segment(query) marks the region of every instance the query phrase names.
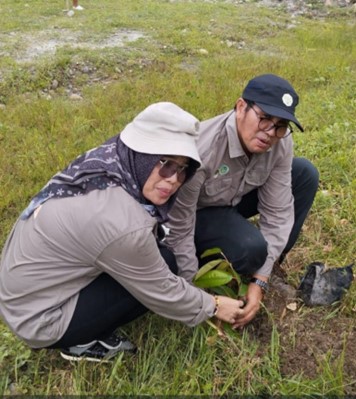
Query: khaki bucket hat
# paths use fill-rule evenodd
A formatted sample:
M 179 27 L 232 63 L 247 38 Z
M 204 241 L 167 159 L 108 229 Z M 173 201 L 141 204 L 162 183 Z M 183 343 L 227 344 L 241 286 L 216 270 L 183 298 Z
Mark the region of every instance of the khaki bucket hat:
M 131 123 L 126 126 L 120 134 L 121 141 L 130 148 L 135 151 L 148 154 L 154 154 L 184 156 L 189 157 L 201 165 L 201 162 L 196 145 L 200 124 L 198 119 L 178 106 L 170 102 L 159 102 L 149 106 L 136 116 Z

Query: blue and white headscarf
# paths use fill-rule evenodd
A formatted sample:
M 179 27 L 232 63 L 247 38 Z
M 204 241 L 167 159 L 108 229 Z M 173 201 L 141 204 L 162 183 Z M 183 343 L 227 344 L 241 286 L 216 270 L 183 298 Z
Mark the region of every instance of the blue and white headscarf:
M 94 190 L 103 190 L 115 187 L 120 186 L 135 199 L 144 206 L 145 209 L 161 223 L 167 221 L 167 215 L 174 202 L 176 195 L 173 195 L 164 205 L 156 206 L 149 202 L 143 197 L 142 190 L 145 183 L 155 166 L 163 155 L 148 154 L 136 152 L 125 145 L 121 140 L 119 134 L 108 140 L 103 144 L 86 152 L 73 161 L 67 168 L 53 176 L 37 195 L 33 198 L 28 206 L 21 215 L 21 219 L 27 219 L 40 205 L 49 200 L 54 198 L 58 199 L 68 197 L 85 195 Z

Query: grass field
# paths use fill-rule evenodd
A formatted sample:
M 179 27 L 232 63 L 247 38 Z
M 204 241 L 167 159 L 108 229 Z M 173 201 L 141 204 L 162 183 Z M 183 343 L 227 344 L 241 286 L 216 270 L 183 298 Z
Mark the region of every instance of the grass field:
M 356 106 L 355 7 L 325 8 L 322 2 L 271 2 L 269 6 L 254 1 L 106 0 L 80 0 L 85 10 L 68 17 L 64 0 L 0 1 L 0 242 L 2 246 L 16 218 L 31 198 L 51 176 L 83 151 L 99 144 L 119 131 L 140 111 L 152 102 L 173 101 L 203 120 L 231 109 L 248 80 L 255 75 L 269 72 L 281 75 L 292 82 L 302 99 L 296 114 L 305 128 L 305 133 L 295 133 L 295 155 L 308 157 L 319 169 L 321 180 L 315 203 L 297 245 L 289 255 L 285 266 L 290 284 L 297 286 L 306 266 L 313 261 L 321 261 L 332 267 L 350 264 L 355 257 L 356 189 Z M 193 329 L 149 314 L 126 327 L 125 331 L 141 350 L 136 356 L 120 356 L 111 364 L 72 364 L 62 360 L 56 351 L 32 351 L 16 338 L 5 325 L 0 323 L 0 393 L 32 395 L 260 395 L 339 396 L 356 394 L 356 289 L 354 283 L 342 302 L 327 308 L 308 308 L 299 303 L 296 311 L 288 310 L 276 291 L 266 297 L 265 307 L 256 319 L 244 332 L 231 335 L 229 340 L 221 340 L 206 324 Z

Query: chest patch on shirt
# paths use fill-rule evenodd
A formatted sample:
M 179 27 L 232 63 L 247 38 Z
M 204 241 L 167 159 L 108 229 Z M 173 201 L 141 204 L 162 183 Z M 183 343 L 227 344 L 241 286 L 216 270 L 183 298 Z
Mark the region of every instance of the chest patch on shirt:
M 229 171 L 230 170 L 228 165 L 224 164 L 222 164 L 217 170 L 214 175 L 216 178 L 219 174 L 221 176 L 226 175 Z

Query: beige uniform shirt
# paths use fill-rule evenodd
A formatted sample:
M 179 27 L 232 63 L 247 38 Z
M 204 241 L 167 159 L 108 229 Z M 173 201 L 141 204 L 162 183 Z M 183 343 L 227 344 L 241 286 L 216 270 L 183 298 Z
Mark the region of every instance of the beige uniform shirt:
M 269 277 L 274 262 L 282 252 L 288 240 L 294 221 L 294 202 L 291 189 L 291 167 L 293 156 L 293 144 L 291 136 L 280 140 L 266 153 L 254 154 L 249 158 L 244 151 L 237 135 L 235 111 L 231 111 L 201 123 L 198 147 L 203 164 L 191 181 L 184 185 L 178 194 L 178 198 L 169 215 L 170 221 L 167 225 L 170 231 L 166 241 L 173 250 L 176 256 L 181 275 L 188 280 L 192 279 L 198 268 L 198 261 L 195 254 L 194 233 L 196 211 L 201 208 L 215 206 L 236 206 L 245 194 L 257 188 L 259 201 L 258 210 L 260 215 L 259 227 L 268 245 L 268 256 L 263 266 L 259 269 L 258 274 Z
M 160 315 L 193 326 L 212 316 L 214 311 L 214 302 L 209 294 L 191 285 L 182 278 L 172 273 L 161 256 L 153 233 L 157 221 L 149 215 L 143 207 L 120 187 L 102 190 L 95 190 L 84 196 L 80 196 L 49 200 L 27 220 L 18 220 L 3 249 L 0 270 L 0 315 L 15 334 L 33 347 L 45 347 L 57 342 L 65 333 L 75 309 L 80 290 L 90 283 L 102 272 L 107 273 L 120 283 L 147 308 Z

